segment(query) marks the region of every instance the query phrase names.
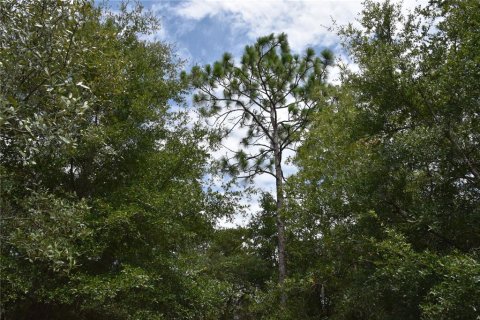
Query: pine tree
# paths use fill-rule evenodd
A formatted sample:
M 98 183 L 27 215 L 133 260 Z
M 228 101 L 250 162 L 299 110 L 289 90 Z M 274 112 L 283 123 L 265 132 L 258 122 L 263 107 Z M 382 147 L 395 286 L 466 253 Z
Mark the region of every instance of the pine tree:
M 276 222 L 277 226 L 279 282 L 282 287 L 286 277 L 285 226 L 282 216 L 284 209 L 284 174 L 282 168 L 285 150 L 295 151 L 295 147 L 308 123 L 312 112 L 319 108 L 325 100 L 325 88 L 326 68 L 333 63 L 333 57 L 330 51 L 324 50 L 320 57 L 316 56 L 314 50 L 309 47 L 304 55 L 292 54 L 286 34 L 272 35 L 259 38 L 255 44 L 246 47 L 239 66 L 235 64 L 231 54 L 225 53 L 220 61 L 202 68 L 197 66 L 192 69 L 189 79 L 197 90 L 194 100 L 200 107 L 201 114 L 209 118 L 214 118 L 223 138 L 236 129 L 243 128 L 248 129 L 241 142 L 241 146 L 232 157 L 222 159 L 222 168 L 227 170 L 233 177 L 251 180 L 262 173 L 274 177 L 276 184 Z M 285 303 L 285 294 L 281 299 Z

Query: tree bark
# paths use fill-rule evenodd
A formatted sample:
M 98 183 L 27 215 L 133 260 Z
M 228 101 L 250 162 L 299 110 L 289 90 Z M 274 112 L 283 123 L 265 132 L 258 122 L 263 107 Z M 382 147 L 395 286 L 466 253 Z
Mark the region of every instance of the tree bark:
M 286 276 L 286 267 L 285 232 L 285 225 L 282 217 L 282 213 L 284 204 L 283 197 L 283 181 L 279 181 L 283 177 L 277 178 L 276 177 L 277 183 L 276 182 L 277 189 L 277 199 L 276 204 L 277 212 L 276 223 L 277 227 L 278 247 L 278 258 L 279 278 L 279 282 L 282 291 L 281 296 L 281 301 L 282 307 L 286 302 L 286 294 L 284 291 L 284 283 Z
M 273 126 L 273 137 L 272 146 L 274 151 L 276 186 L 276 220 L 278 243 L 278 259 L 279 279 L 279 283 L 282 291 L 281 296 L 281 303 L 283 307 L 286 302 L 286 294 L 284 290 L 284 283 L 286 276 L 286 252 L 285 245 L 286 241 L 285 236 L 285 226 L 282 215 L 284 206 L 283 176 L 281 164 L 282 158 L 278 135 L 278 129 L 277 116 L 274 108 L 272 108 L 271 114 Z

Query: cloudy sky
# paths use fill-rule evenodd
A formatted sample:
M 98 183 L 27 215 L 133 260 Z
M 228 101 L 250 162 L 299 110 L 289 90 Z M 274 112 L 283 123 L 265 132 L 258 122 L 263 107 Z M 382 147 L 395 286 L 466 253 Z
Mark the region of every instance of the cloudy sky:
M 335 1 L 321 0 L 292 1 L 272 0 L 222 0 L 211 1 L 205 0 L 169 1 L 148 0 L 142 2 L 146 8 L 152 10 L 162 19 L 162 29 L 155 37 L 175 44 L 178 52 L 192 64 L 202 64 L 209 63 L 217 59 L 226 51 L 239 56 L 246 45 L 252 43 L 256 38 L 273 33 L 287 32 L 292 49 L 300 52 L 310 45 L 319 51 L 326 47 L 337 49 L 338 41 L 334 34 L 328 30 L 334 19 L 338 24 L 343 24 L 353 20 L 361 9 L 361 0 L 339 0 Z
M 343 54 L 337 37 L 334 32 L 329 30 L 334 21 L 337 25 L 344 25 L 357 19 L 362 9 L 362 0 L 224 0 L 182 0 L 178 1 L 144 0 L 141 1 L 145 8 L 152 11 L 161 19 L 162 27 L 152 38 L 173 44 L 179 56 L 187 61 L 187 67 L 194 65 L 202 65 L 213 62 L 221 57 L 224 52 L 231 52 L 235 58 L 241 56 L 245 45 L 253 43 L 258 37 L 270 34 L 283 32 L 287 34 L 292 50 L 300 53 L 308 47 L 313 47 L 318 53 L 325 48 L 330 48 L 338 57 Z M 267 176 L 256 179 L 255 184 L 268 191 L 273 191 L 274 180 Z M 410 9 L 428 0 L 403 0 L 405 9 Z M 225 143 L 233 149 L 239 140 L 233 137 Z M 295 168 L 291 166 L 285 169 L 286 174 L 294 172 Z M 335 70 L 332 70 L 331 80 L 335 80 Z M 236 223 L 242 223 L 239 217 Z
M 328 30 L 334 20 L 338 25 L 343 25 L 356 19 L 362 8 L 362 0 L 213 0 L 193 0 L 177 1 L 145 0 L 141 1 L 146 8 L 155 12 L 162 20 L 162 29 L 155 37 L 176 44 L 177 49 L 191 64 L 202 64 L 209 63 L 220 57 L 223 52 L 227 51 L 239 57 L 246 44 L 252 43 L 256 38 L 273 33 L 285 32 L 288 36 L 292 49 L 299 52 L 310 46 L 319 51 L 326 47 L 339 51 L 338 40 L 334 33 Z M 411 8 L 418 4 L 419 0 L 403 0 L 404 7 Z

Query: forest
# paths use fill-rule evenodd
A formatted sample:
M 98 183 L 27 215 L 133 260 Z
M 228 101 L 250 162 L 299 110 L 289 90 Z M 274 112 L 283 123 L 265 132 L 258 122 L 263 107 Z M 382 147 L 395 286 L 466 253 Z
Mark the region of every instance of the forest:
M 137 3 L 124 4 L 114 11 L 94 0 L 1 0 L 0 13 L 0 319 L 76 320 L 115 319 L 213 319 L 476 320 L 480 319 L 480 0 L 432 0 L 407 12 L 398 1 L 365 1 L 356 23 L 330 26 L 343 51 L 307 49 L 297 53 L 288 43 L 294 39 L 284 33 L 267 34 L 246 45 L 240 57 L 227 53 L 206 65 L 188 65 L 169 42 L 147 37 L 160 28 L 160 19 Z M 256 183 L 258 176 L 271 178 L 273 191 L 261 189 Z M 248 218 L 243 225 L 226 226 L 218 221 L 234 221 L 240 214 Z M 225 152 L 225 141 L 235 134 L 239 144 Z M 332 70 L 338 70 L 338 82 L 329 81 Z M 286 165 L 297 169 L 287 173 Z

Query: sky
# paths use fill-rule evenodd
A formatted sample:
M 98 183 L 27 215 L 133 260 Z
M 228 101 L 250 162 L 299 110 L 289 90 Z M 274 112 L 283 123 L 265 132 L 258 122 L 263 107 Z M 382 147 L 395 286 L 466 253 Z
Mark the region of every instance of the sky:
M 162 28 L 152 37 L 175 44 L 178 53 L 191 64 L 198 64 L 202 65 L 216 60 L 226 51 L 231 53 L 235 56 L 240 56 L 245 46 L 254 42 L 258 37 L 283 32 L 287 34 L 292 49 L 300 53 L 308 47 L 312 47 L 318 52 L 325 48 L 329 48 L 338 53 L 342 51 L 334 31 L 329 30 L 334 21 L 337 25 L 344 25 L 355 21 L 362 9 L 362 0 L 206 0 L 144 0 L 140 2 L 148 9 L 152 10 L 161 20 Z M 419 3 L 425 3 L 427 0 L 403 0 L 404 8 L 412 8 Z M 391 2 L 401 2 L 398 0 L 391 0 Z
M 311 1 L 292 1 L 270 0 L 263 1 L 239 0 L 208 1 L 204 0 L 191 0 L 187 1 L 142 1 L 145 7 L 155 12 L 161 19 L 163 28 L 157 35 L 159 39 L 174 43 L 182 56 L 194 64 L 202 64 L 209 63 L 217 59 L 227 50 L 235 56 L 239 56 L 246 45 L 254 42 L 258 37 L 274 33 L 286 32 L 288 36 L 290 44 L 293 50 L 300 52 L 311 46 L 318 50 L 328 47 L 335 50 L 338 42 L 333 32 L 328 31 L 328 27 L 332 25 L 332 19 L 338 23 L 343 24 L 354 19 L 357 12 L 361 11 L 361 2 L 354 0 L 327 1 L 323 0 Z
M 345 60 L 345 54 L 339 43 L 339 39 L 331 28 L 335 24 L 339 26 L 354 23 L 359 16 L 363 7 L 361 0 L 214 0 L 172 0 L 168 1 L 156 0 L 141 0 L 146 10 L 150 10 L 161 20 L 161 27 L 159 31 L 149 36 L 150 40 L 164 41 L 173 45 L 176 53 L 186 62 L 186 70 L 195 65 L 204 65 L 218 60 L 224 52 L 229 52 L 235 57 L 240 57 L 245 46 L 254 43 L 258 37 L 271 34 L 286 33 L 292 50 L 297 53 L 302 53 L 310 46 L 318 53 L 327 48 Z M 274 179 L 268 176 L 259 176 L 254 183 L 263 190 L 272 192 L 274 188 Z M 237 132 L 224 143 L 233 150 L 239 143 L 239 135 Z M 403 7 L 408 10 L 427 0 L 403 0 Z M 222 226 L 242 225 L 249 219 L 238 216 L 233 224 L 223 221 Z M 336 83 L 338 77 L 338 70 L 331 69 L 329 80 Z M 287 163 L 284 171 L 287 175 L 295 172 L 295 167 Z M 252 204 L 252 210 L 258 210 L 258 204 Z

